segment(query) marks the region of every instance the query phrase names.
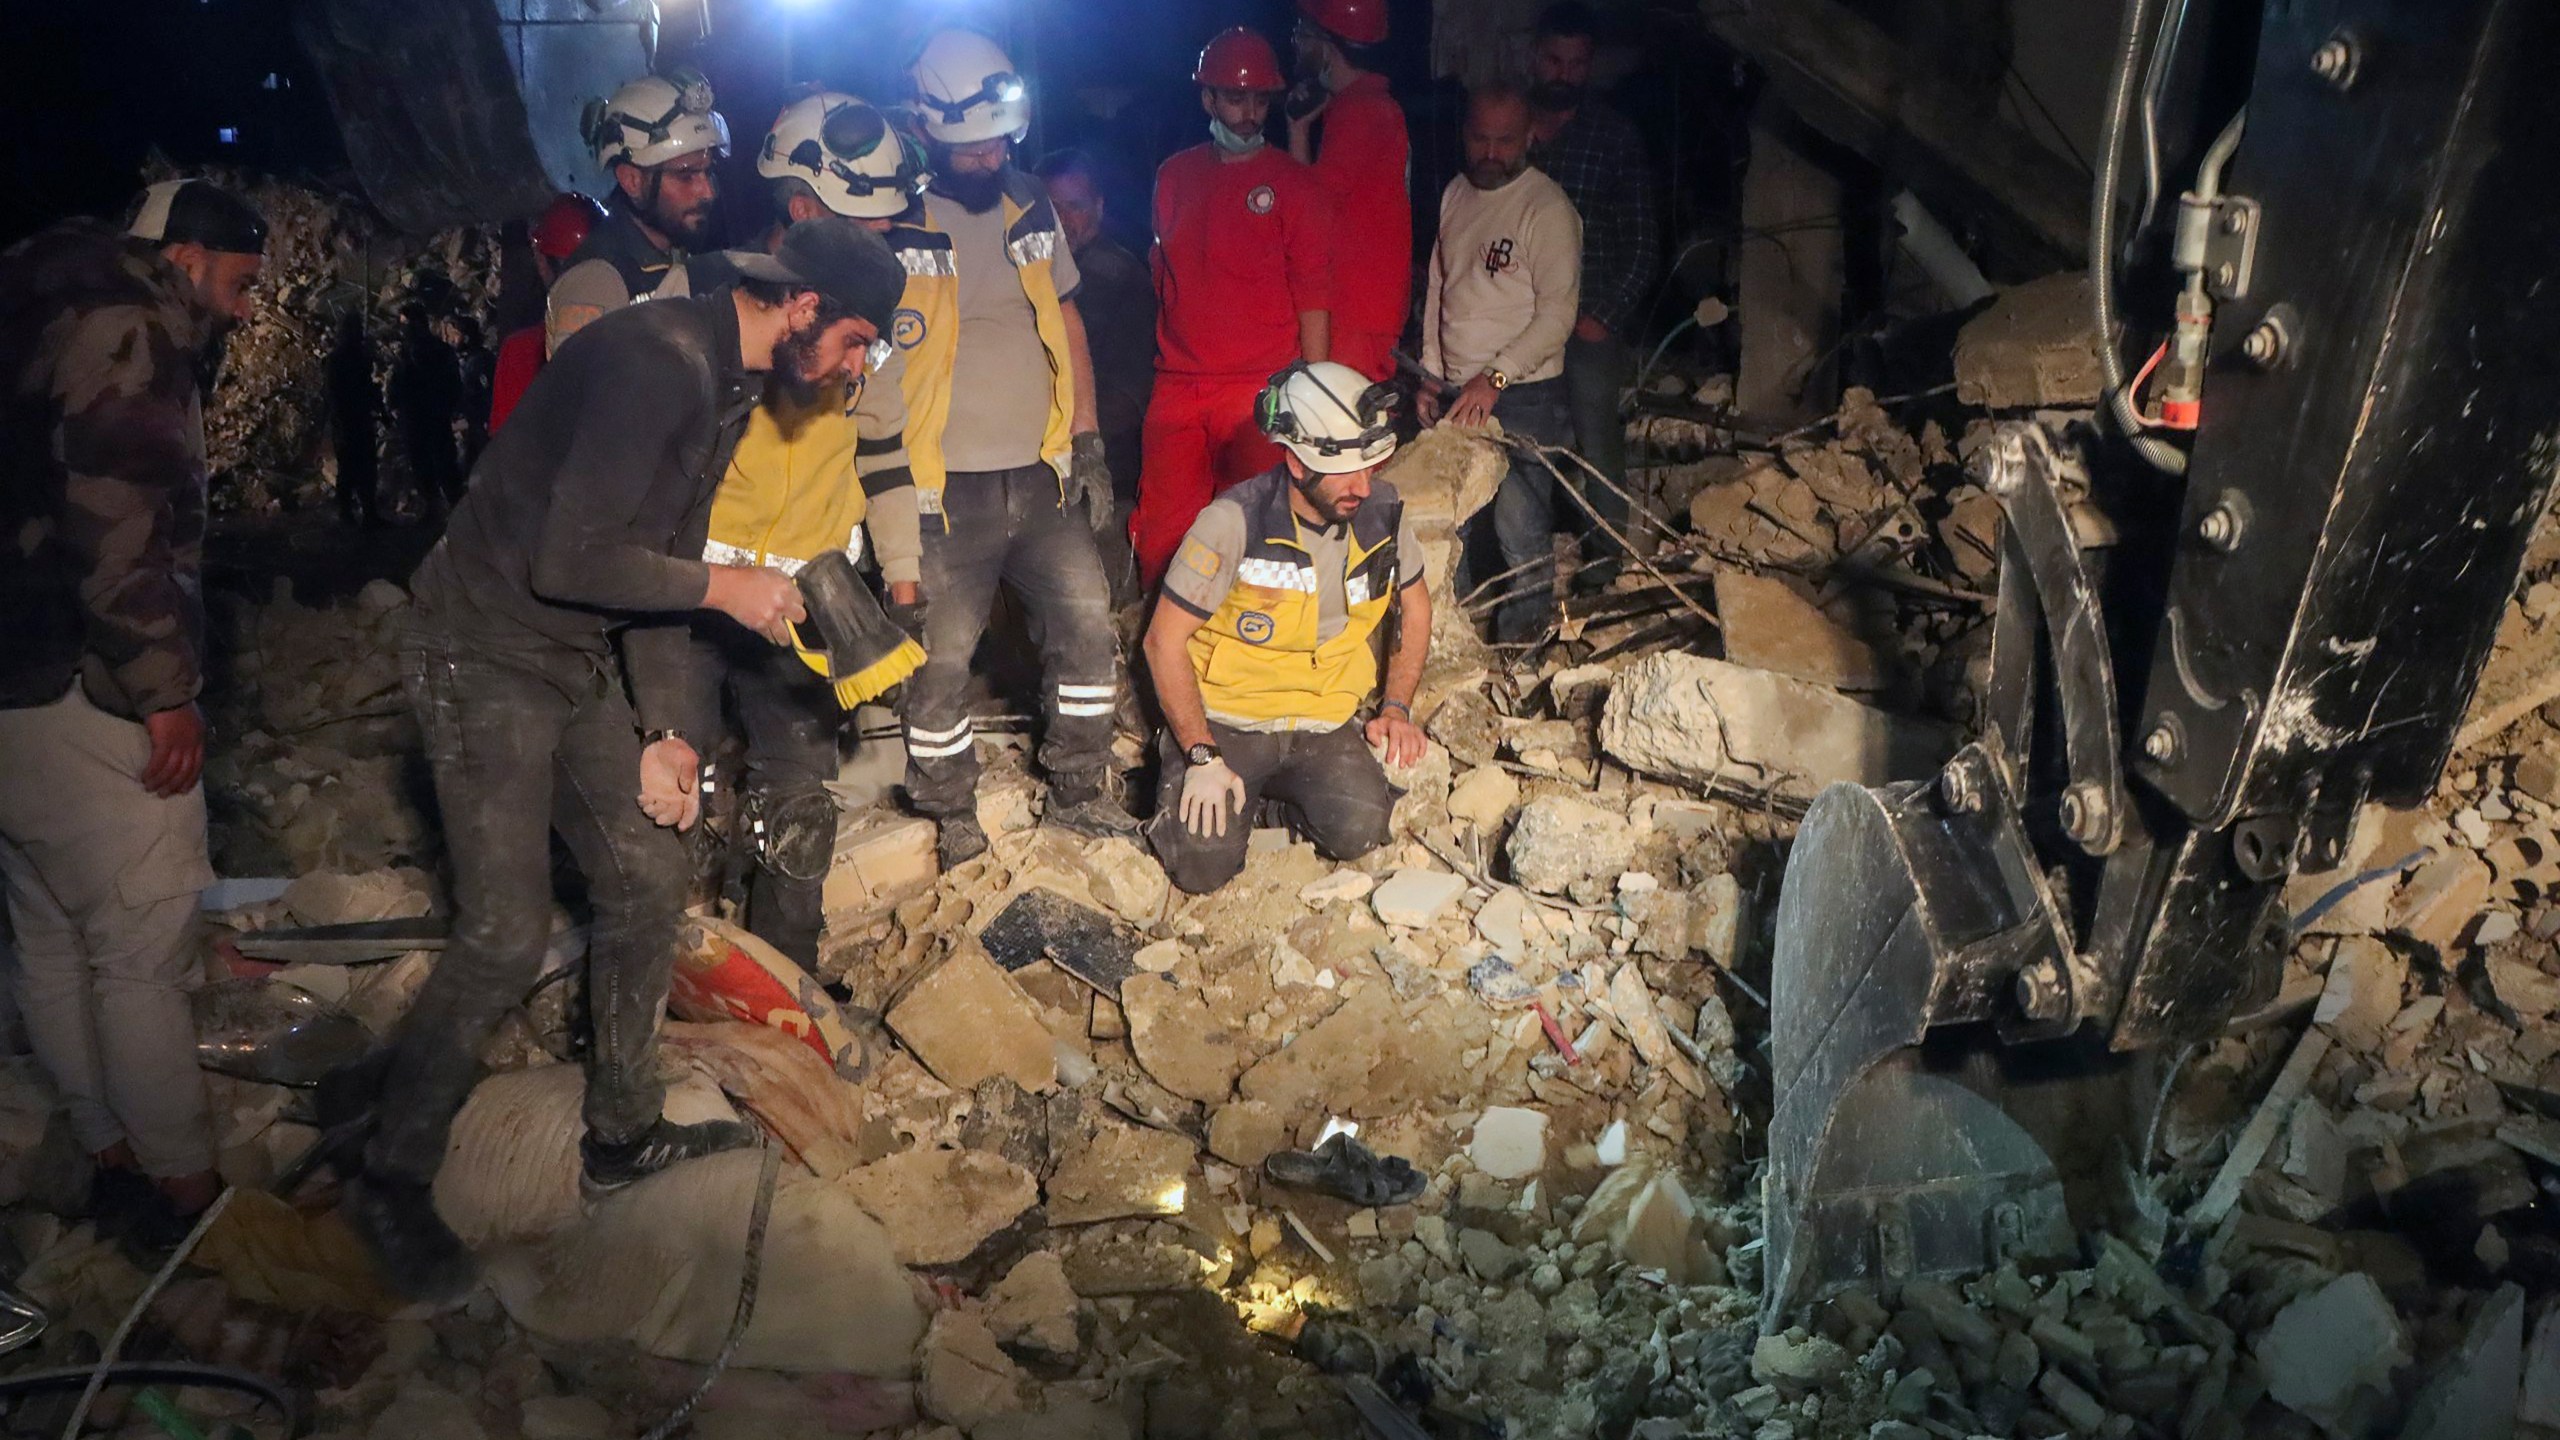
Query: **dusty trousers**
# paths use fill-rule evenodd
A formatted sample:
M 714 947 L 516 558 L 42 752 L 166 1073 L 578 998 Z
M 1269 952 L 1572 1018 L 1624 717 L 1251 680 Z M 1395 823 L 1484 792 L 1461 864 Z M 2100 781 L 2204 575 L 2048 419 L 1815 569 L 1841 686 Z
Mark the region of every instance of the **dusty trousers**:
M 537 980 L 548 942 L 552 899 L 549 835 L 556 829 L 587 880 L 593 908 L 587 979 L 593 1028 L 583 1113 L 590 1135 L 606 1144 L 630 1141 L 658 1120 L 664 1094 L 656 1050 L 688 866 L 677 832 L 653 825 L 636 805 L 640 740 L 620 675 L 611 658 L 547 644 L 518 650 L 463 646 L 421 614 L 402 638 L 403 677 L 423 734 L 451 865 L 455 914 L 451 942 L 391 1038 L 378 1121 L 365 1153 L 365 1170 L 379 1179 L 426 1183 L 441 1164 L 451 1123 L 477 1078 L 480 1049 L 497 1024 Z
M 1053 804 L 1093 798 L 1105 787 L 1118 686 L 1116 644 L 1106 576 L 1083 508 L 1062 505 L 1058 473 L 1042 464 L 1001 471 L 951 473 L 941 496 L 944 515 L 924 517 L 921 569 L 926 605 L 925 664 L 907 684 L 904 720 L 908 760 L 905 784 L 917 813 L 936 817 L 969 811 L 981 769 L 965 704 L 973 657 L 1000 585 L 1015 596 L 1042 651 L 1044 732 L 1038 757 L 1050 780 Z
M 167 798 L 151 795 L 140 782 L 151 748 L 144 726 L 96 708 L 76 682 L 52 704 L 0 710 L 0 867 L 18 954 L 18 997 L 32 1049 L 62 1095 L 78 1143 L 93 1155 L 129 1141 L 144 1171 L 162 1179 L 195 1174 L 214 1166 L 206 1090 L 197 1065 L 189 993 L 202 978 L 197 938 L 199 893 L 215 879 L 207 855 L 205 798 L 201 785 Z
M 1145 418 L 1143 462 L 1137 504 L 1129 525 L 1142 589 L 1152 593 L 1199 512 L 1222 490 L 1280 464 L 1281 449 L 1259 430 L 1254 407 L 1267 378 L 1159 375 Z
M 1624 339 L 1614 333 L 1596 342 L 1571 337 L 1566 344 L 1563 378 L 1569 391 L 1574 447 L 1608 481 L 1607 485 L 1592 482 L 1575 467 L 1559 461 L 1602 519 L 1624 534 L 1629 526 L 1628 502 L 1621 492 L 1625 484 L 1625 422 L 1620 413 L 1621 396 L 1634 377 L 1634 351 Z M 1596 524 L 1577 514 L 1573 528 L 1583 531 L 1582 554 L 1592 560 L 1617 557 L 1621 547 Z
M 815 975 L 823 915 L 823 882 L 833 855 L 838 811 L 824 785 L 838 774 L 837 734 L 843 715 L 827 685 L 789 652 L 731 626 L 723 644 L 730 702 L 745 740 L 743 807 L 747 830 L 735 842 L 751 846 L 754 857 L 748 888 L 746 917 L 749 930 Z
M 1362 725 L 1356 718 L 1330 731 L 1248 732 L 1210 721 L 1211 739 L 1245 786 L 1242 812 L 1229 816 L 1224 836 L 1194 836 L 1181 821 L 1180 804 L 1188 764 L 1168 728 L 1159 743 L 1161 775 L 1155 813 L 1145 831 L 1174 886 L 1192 895 L 1215 890 L 1241 873 L 1257 810 L 1266 797 L 1292 805 L 1306 838 L 1328 859 L 1347 862 L 1385 842 L 1394 801 L 1386 776 L 1365 740 Z

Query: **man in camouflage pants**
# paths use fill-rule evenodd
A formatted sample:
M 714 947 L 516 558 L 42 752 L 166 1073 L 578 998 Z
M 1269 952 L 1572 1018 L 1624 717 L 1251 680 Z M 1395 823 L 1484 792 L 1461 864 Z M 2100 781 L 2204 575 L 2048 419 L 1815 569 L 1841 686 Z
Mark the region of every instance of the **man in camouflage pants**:
M 60 1090 L 78 1139 L 99 1161 L 98 1208 L 143 1249 L 173 1245 L 219 1188 L 187 994 L 200 975 L 195 926 L 200 891 L 211 882 L 203 791 L 201 554 L 207 504 L 200 392 L 217 337 L 246 316 L 262 260 L 266 227 L 247 203 L 204 182 L 170 181 L 147 190 L 126 233 L 86 219 L 61 223 L 0 254 L 0 606 L 0 868 L 20 958 L 19 996 L 36 1053 Z

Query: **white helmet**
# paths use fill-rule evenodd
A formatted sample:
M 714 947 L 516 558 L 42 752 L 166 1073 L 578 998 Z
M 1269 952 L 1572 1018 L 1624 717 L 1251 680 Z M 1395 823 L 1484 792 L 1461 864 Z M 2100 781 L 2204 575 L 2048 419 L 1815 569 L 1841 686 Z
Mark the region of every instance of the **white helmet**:
M 713 108 L 713 92 L 707 80 L 695 70 L 680 69 L 667 76 L 650 75 L 625 84 L 608 100 L 589 100 L 582 119 L 582 133 L 604 171 L 621 161 L 648 169 L 702 150 L 725 156 L 731 143 L 725 120 Z
M 1027 83 L 995 41 L 978 31 L 952 27 L 934 33 L 924 43 L 910 67 L 914 103 L 927 136 L 944 144 L 964 144 L 1002 137 L 1019 142 L 1028 131 L 1030 111 Z
M 1397 450 L 1392 416 L 1399 394 L 1390 383 L 1375 383 L 1345 364 L 1330 362 L 1297 362 L 1272 377 L 1257 399 L 1257 421 L 1264 433 L 1296 455 L 1309 470 L 1329 475 L 1361 470 L 1383 463 Z
M 822 90 L 795 101 L 783 110 L 765 139 L 757 161 L 758 174 L 768 179 L 794 179 L 807 183 L 827 209 L 838 215 L 858 219 L 887 219 L 902 214 L 930 178 L 919 146 L 888 123 L 881 111 L 855 96 Z

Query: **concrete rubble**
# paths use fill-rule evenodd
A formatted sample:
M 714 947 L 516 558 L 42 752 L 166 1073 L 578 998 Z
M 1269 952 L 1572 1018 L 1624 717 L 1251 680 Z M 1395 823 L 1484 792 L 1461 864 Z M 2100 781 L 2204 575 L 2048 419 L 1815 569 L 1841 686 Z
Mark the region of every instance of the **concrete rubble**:
M 861 1054 L 839 1068 L 716 1014 L 679 1014 L 667 1048 L 685 1114 L 754 1114 L 785 1150 L 756 1323 L 694 1434 L 1189 1440 L 1367 1434 L 1344 1382 L 1365 1381 L 1433 1433 L 1593 1440 L 1684 1435 L 1779 1440 L 2488 1436 L 2560 1428 L 2560 1239 L 2546 1216 L 2560 1171 L 2560 717 L 2527 709 L 2457 753 L 2438 795 L 2407 813 L 2368 807 L 2337 867 L 2288 889 L 2296 928 L 2277 1000 L 2187 1056 L 2165 1096 L 2154 1154 L 2126 1154 L 2149 1223 L 2085 1236 L 2075 1261 L 1836 1295 L 1763 1335 L 1760 1161 L 1769 1106 L 1768 927 L 1794 821 L 1822 785 L 1927 776 L 1973 720 L 2000 517 L 1935 419 L 1912 428 L 1857 390 L 1832 418 L 1766 449 L 1643 466 L 1655 510 L 1688 529 L 1647 554 L 1720 623 L 1646 640 L 1653 618 L 1585 617 L 1567 644 L 1524 658 L 1453 646 L 1415 708 L 1435 747 L 1380 851 L 1338 866 L 1281 828 L 1255 832 L 1244 874 L 1213 897 L 1175 893 L 1143 847 L 1040 829 L 1043 792 L 1019 743 L 989 744 L 986 857 L 935 875 L 931 826 L 846 792 L 821 963 Z M 665 1415 L 719 1348 L 738 1285 L 756 1158 L 702 1161 L 589 1211 L 575 1191 L 570 986 L 547 986 L 500 1030 L 439 1196 L 489 1274 L 462 1306 L 408 1314 L 366 1285 L 320 1180 L 255 1214 L 145 1327 L 174 1353 L 259 1355 L 310 1382 L 329 1436 L 630 1437 Z M 260 658 L 209 703 L 259 729 L 214 787 L 227 873 L 301 876 L 292 889 L 216 917 L 234 929 L 438 912 L 433 828 L 384 776 L 415 750 L 382 645 L 400 597 L 375 589 L 333 608 L 278 597 L 225 612 Z M 39 1081 L 14 1069 L 0 1086 L 0 1206 L 59 1333 L 104 1334 L 141 1283 L 112 1247 L 36 1205 L 64 1188 Z M 2084 404 L 2086 343 L 2024 286 L 1967 327 L 1956 367 L 1980 406 Z M 1014 898 L 1041 889 L 1135 932 L 1135 973 L 1111 986 L 1036 957 L 1007 972 L 976 937 Z M 1412 1203 L 1379 1207 L 1270 1180 L 1264 1162 L 1343 1128 L 1426 1178 Z M 227 1172 L 251 1185 L 285 1174 L 317 1135 L 273 1088 L 217 1078 Z M 220 965 L 302 984 L 386 1034 L 434 961 L 419 953 L 357 967 Z M 1444 431 L 1409 462 L 1439 546 L 1500 473 L 1488 443 Z M 2560 594 L 2499 653 L 2528 666 Z M 554 966 L 572 962 L 578 925 L 562 912 Z M 1612 596 L 1661 593 L 1631 571 Z

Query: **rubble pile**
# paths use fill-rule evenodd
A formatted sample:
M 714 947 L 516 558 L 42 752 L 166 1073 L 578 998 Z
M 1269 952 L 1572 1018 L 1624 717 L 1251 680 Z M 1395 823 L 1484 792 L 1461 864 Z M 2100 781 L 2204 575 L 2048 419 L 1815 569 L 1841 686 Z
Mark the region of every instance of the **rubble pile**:
M 369 871 L 396 864 L 433 865 L 441 851 L 417 724 L 400 682 L 396 631 L 408 597 L 397 585 L 377 579 L 345 603 L 311 607 L 295 601 L 290 584 L 279 581 L 264 604 L 250 604 L 218 591 L 212 599 L 215 668 L 204 702 L 217 739 L 208 749 L 205 780 L 217 871 L 237 876 Z

